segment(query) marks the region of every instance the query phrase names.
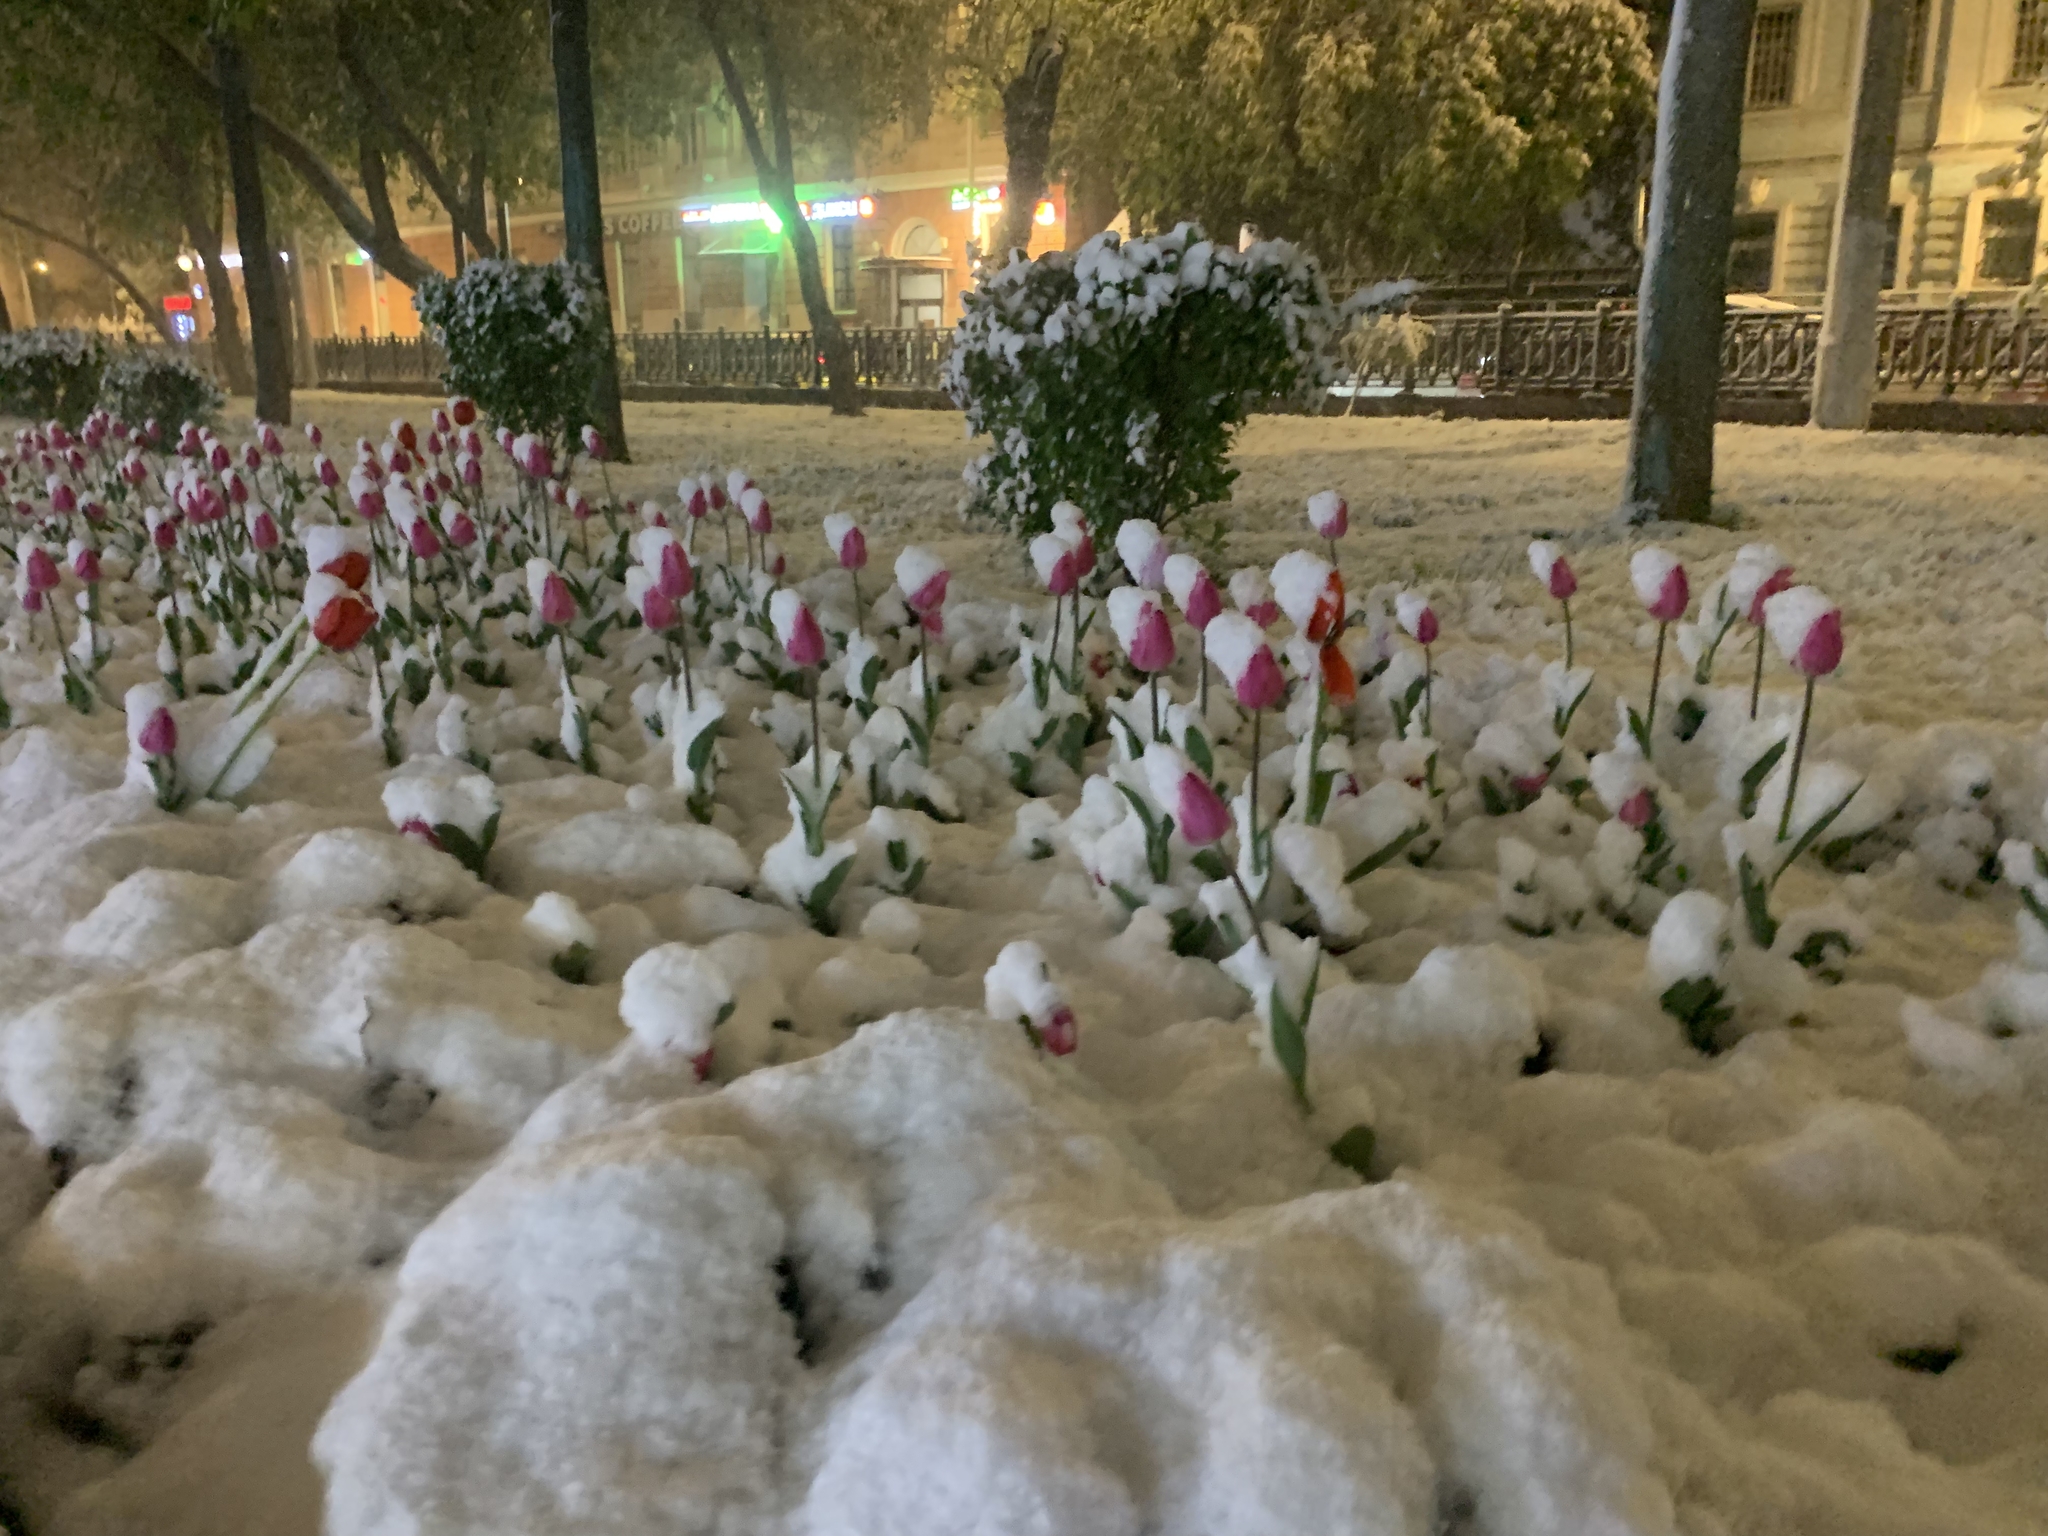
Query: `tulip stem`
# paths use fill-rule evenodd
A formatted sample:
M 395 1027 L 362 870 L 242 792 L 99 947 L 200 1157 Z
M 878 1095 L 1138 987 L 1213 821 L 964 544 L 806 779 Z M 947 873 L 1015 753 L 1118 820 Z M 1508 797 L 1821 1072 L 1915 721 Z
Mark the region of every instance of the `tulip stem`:
M 1668 624 L 1659 622 L 1645 725 L 1645 757 L 1650 756 L 1650 745 L 1655 740 L 1653 736 L 1661 674 L 1661 668 L 1668 628 Z
M 1762 626 L 1756 628 L 1756 653 L 1749 706 L 1749 717 L 1752 722 L 1757 718 L 1759 708 L 1761 684 L 1764 670 L 1766 643 L 1766 633 Z
M 851 582 L 856 621 L 855 626 L 855 634 L 864 633 L 864 626 L 861 596 L 857 569 L 850 569 L 849 574 Z
M 1423 698 L 1423 726 L 1425 738 L 1433 738 L 1433 655 L 1431 647 L 1425 643 L 1423 647 L 1425 655 L 1425 684 Z
M 1560 599 L 1565 631 L 1565 659 L 1567 671 L 1571 670 L 1574 664 L 1574 648 L 1572 622 L 1569 599 Z
M 1047 652 L 1047 663 L 1057 672 L 1057 654 L 1061 632 L 1062 606 L 1056 594 L 1054 601 L 1054 622 Z
M 1247 812 L 1247 825 L 1254 871 L 1258 871 L 1260 867 L 1257 821 L 1259 802 L 1260 741 L 1263 709 L 1253 711 L 1253 728 Z
M 1161 735 L 1158 674 L 1153 674 L 1148 677 L 1148 690 L 1150 697 L 1151 735 L 1154 742 L 1164 740 Z
M 1206 656 L 1206 629 L 1198 631 L 1198 713 L 1205 735 L 1208 728 L 1208 717 L 1209 669 Z
M 1228 873 L 1245 907 L 1251 927 L 1253 937 L 1261 953 L 1270 958 L 1271 953 L 1263 934 L 1263 930 L 1252 899 L 1233 863 Z
M 1071 643 L 1070 675 L 1074 691 L 1078 694 L 1081 688 L 1079 668 L 1079 649 L 1082 625 L 1081 616 L 1081 593 L 1078 578 L 1073 589 L 1073 631 Z
M 1802 709 L 1783 808 L 1776 840 L 1782 843 L 1788 839 L 1796 792 L 1805 749 L 1816 680 L 1813 676 L 1807 676 Z
M 695 708 L 693 683 L 688 638 L 688 621 L 684 620 L 675 626 L 681 654 L 682 671 L 687 711 L 694 713 Z
M 203 793 L 201 799 L 211 799 L 226 780 L 232 768 L 255 735 L 259 733 L 280 706 L 292 687 L 324 648 L 316 640 L 309 643 L 293 666 L 286 671 L 264 697 L 257 715 L 238 741 Z
M 822 793 L 822 764 L 823 746 L 819 697 L 822 686 L 821 669 L 812 668 L 810 700 L 813 734 L 812 741 L 812 752 L 814 763 L 814 785 Z

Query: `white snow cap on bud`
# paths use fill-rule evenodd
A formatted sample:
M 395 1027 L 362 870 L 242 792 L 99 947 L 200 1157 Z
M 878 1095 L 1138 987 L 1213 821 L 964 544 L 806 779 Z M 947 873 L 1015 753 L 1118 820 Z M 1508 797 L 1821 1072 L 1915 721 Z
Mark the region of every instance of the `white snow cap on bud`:
M 1106 600 L 1111 626 L 1120 646 L 1127 652 L 1131 650 L 1148 609 L 1160 610 L 1158 593 L 1141 587 L 1127 586 L 1113 589 Z
M 346 528 L 331 524 L 308 524 L 301 527 L 300 539 L 307 556 L 309 569 L 314 572 L 322 571 L 352 552 L 368 557 L 371 549 L 367 531 L 360 528 Z
M 545 584 L 548 578 L 557 574 L 556 569 L 549 560 L 535 555 L 526 562 L 525 571 L 526 582 L 530 601 L 536 614 L 541 609 Z
M 595 949 L 598 935 L 594 927 L 572 898 L 557 892 L 546 892 L 535 898 L 522 920 L 522 927 L 543 945 L 550 955 L 557 955 L 579 944 L 588 949 Z
M 1046 533 L 1035 536 L 1028 545 L 1028 552 L 1041 585 L 1051 586 L 1060 561 L 1072 554 L 1076 544 L 1057 533 Z
M 1164 583 L 1176 606 L 1184 611 L 1187 607 L 1195 585 L 1205 568 L 1198 558 L 1190 554 L 1180 553 L 1168 557 L 1163 566 Z
M 397 771 L 383 786 L 382 801 L 390 822 L 400 830 L 416 822 L 430 832 L 444 824 L 452 824 L 473 840 L 480 839 L 491 819 L 499 813 L 502 802 L 496 785 L 489 777 L 466 764 L 449 758 L 414 758 Z M 450 708 L 461 701 L 459 695 L 450 699 Z
M 1682 616 L 1689 595 L 1681 562 L 1667 550 L 1652 544 L 1636 551 L 1630 559 L 1630 580 L 1639 601 L 1652 617 L 1668 623 Z
M 1765 626 L 1772 644 L 1797 671 L 1807 676 L 1826 675 L 1838 665 L 1842 654 L 1841 620 L 1839 610 L 1817 587 L 1797 586 L 1769 597 L 1764 604 Z
M 1631 740 L 1609 752 L 1596 754 L 1589 763 L 1588 777 L 1595 794 L 1610 814 L 1617 814 L 1641 791 L 1655 792 L 1658 782 L 1655 773 Z
M 1310 523 L 1320 537 L 1333 540 L 1343 536 L 1348 528 L 1348 506 L 1344 498 L 1335 490 L 1323 490 L 1308 498 L 1307 513 Z
M 1234 688 L 1257 652 L 1267 648 L 1267 638 L 1261 626 L 1241 613 L 1224 612 L 1213 619 L 1205 631 L 1208 659 Z
M 1333 568 L 1328 562 L 1308 551 L 1296 550 L 1285 555 L 1275 564 L 1272 574 L 1272 591 L 1281 609 L 1297 628 L 1308 629 L 1318 601 L 1327 587 Z M 1232 577 L 1233 598 L 1236 594 L 1236 578 Z
M 1684 891 L 1673 897 L 1659 916 L 1649 937 L 1646 971 L 1660 993 L 1679 981 L 1719 976 L 1728 924 L 1729 910 L 1725 902 L 1705 891 Z
M 898 585 L 906 597 L 914 601 L 919 594 L 928 590 L 933 582 L 947 574 L 947 568 L 943 562 L 921 546 L 909 545 L 900 552 L 895 563 L 894 572 Z
M 1060 501 L 1050 509 L 1049 517 L 1052 529 L 1057 534 L 1076 543 L 1089 532 L 1082 509 L 1070 501 Z
M 1166 540 L 1157 526 L 1149 520 L 1129 519 L 1120 525 L 1116 534 L 1117 552 L 1132 582 L 1141 587 L 1157 588 L 1163 583 L 1163 570 L 1167 555 Z
M 743 470 L 733 469 L 727 475 L 727 493 L 730 500 L 737 503 L 743 494 L 753 483 L 750 476 Z
M 1402 629 L 1413 638 L 1424 644 L 1434 643 L 1438 630 L 1437 622 L 1429 598 L 1422 591 L 1404 590 L 1397 595 L 1395 604 L 1397 621 Z
M 1749 617 L 1760 588 L 1781 570 L 1789 571 L 1789 566 L 1775 546 L 1764 543 L 1751 543 L 1738 549 L 1725 581 L 1730 610 L 1745 620 Z
M 1074 1016 L 1052 975 L 1045 953 L 1036 942 L 1016 939 L 1005 946 L 984 976 L 985 1011 L 999 1023 L 1026 1019 L 1046 1049 L 1056 1055 L 1066 1055 L 1075 1048 L 1077 1031 Z
M 659 1049 L 673 1049 L 695 1058 L 712 1047 L 714 1028 L 734 1004 L 732 984 L 715 960 L 703 951 L 683 943 L 668 943 L 644 952 L 625 972 L 620 1005 L 621 1020 L 641 1043 Z
M 1233 573 L 1228 580 L 1228 591 L 1233 603 L 1241 613 L 1249 614 L 1261 605 L 1273 602 L 1272 588 L 1262 571 L 1254 567 L 1244 567 Z

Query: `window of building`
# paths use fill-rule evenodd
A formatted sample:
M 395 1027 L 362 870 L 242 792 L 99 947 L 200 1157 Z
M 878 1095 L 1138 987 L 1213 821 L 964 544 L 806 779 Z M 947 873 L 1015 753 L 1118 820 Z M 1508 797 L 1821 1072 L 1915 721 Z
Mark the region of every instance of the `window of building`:
M 1886 244 L 1881 270 L 1881 285 L 1887 289 L 1903 286 L 1899 270 L 1899 266 L 1905 209 L 1902 205 L 1893 205 L 1888 209 L 1886 231 Z
M 2020 285 L 2032 278 L 2039 223 L 2039 204 L 2031 199 L 1992 199 L 1984 203 L 1977 275 L 1983 282 Z
M 2016 0 L 2016 11 L 2012 66 L 2009 79 L 2016 82 L 2037 80 L 2048 74 L 2048 0 Z
M 1766 293 L 1771 288 L 1774 272 L 1779 214 L 1775 211 L 1735 215 L 1728 262 L 1727 291 L 1735 293 Z
M 1906 55 L 1905 88 L 1908 95 L 1929 89 L 1928 73 L 1930 64 L 1931 25 L 1933 14 L 1933 0 L 1913 0 Z
M 855 245 L 855 228 L 850 222 L 840 221 L 829 225 L 831 294 L 834 309 L 842 313 L 857 309 L 854 249 Z
M 1751 109 L 1791 105 L 1794 95 L 1801 15 L 1799 6 L 1761 9 L 1754 19 L 1749 59 L 1746 103 Z

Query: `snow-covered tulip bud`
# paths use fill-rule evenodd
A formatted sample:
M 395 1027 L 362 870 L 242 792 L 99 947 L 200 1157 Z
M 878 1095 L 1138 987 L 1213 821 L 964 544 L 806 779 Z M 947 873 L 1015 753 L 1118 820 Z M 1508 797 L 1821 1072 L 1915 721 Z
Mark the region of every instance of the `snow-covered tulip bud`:
M 950 573 L 938 558 L 920 546 L 910 544 L 901 551 L 895 563 L 894 572 L 908 607 L 921 617 L 938 611 L 944 604 Z
M 476 526 L 466 511 L 458 509 L 447 521 L 446 526 L 449 543 L 459 549 L 466 549 L 476 541 L 478 534 Z
M 736 499 L 748 527 L 757 534 L 767 534 L 773 530 L 772 509 L 765 495 L 757 487 L 750 485 Z
M 625 585 L 626 599 L 640 615 L 647 628 L 656 631 L 665 630 L 675 624 L 676 612 L 673 600 L 660 590 L 654 579 L 644 566 L 633 566 L 626 572 Z
M 75 577 L 88 586 L 96 584 L 102 576 L 99 553 L 95 548 L 79 540 L 70 540 L 67 552 L 68 562 Z
M 88 498 L 80 503 L 80 511 L 89 523 L 100 523 L 105 521 L 108 515 L 106 506 L 96 499 Z
M 1168 548 L 1165 538 L 1154 523 L 1143 519 L 1129 519 L 1119 526 L 1116 535 L 1116 549 L 1130 579 L 1136 586 L 1155 589 L 1163 585 Z
M 148 470 L 139 453 L 132 450 L 121 462 L 119 474 L 123 482 L 131 486 L 139 486 L 148 479 Z
M 218 473 L 229 468 L 232 462 L 232 456 L 226 445 L 216 441 L 212 445 L 208 455 L 208 463 L 212 470 Z
M 335 577 L 352 588 L 360 589 L 369 578 L 371 567 L 368 538 L 364 531 L 325 524 L 303 525 L 300 538 L 306 552 L 310 571 Z
M 1438 620 L 1428 599 L 1424 594 L 1413 591 L 1402 591 L 1396 598 L 1396 616 L 1401 628 L 1420 644 L 1427 646 L 1434 643 L 1439 633 Z
M 1650 822 L 1655 812 L 1654 791 L 1645 787 L 1636 790 L 1620 802 L 1615 811 L 1616 819 L 1628 827 L 1639 830 Z
M 711 511 L 722 512 L 728 504 L 725 487 L 716 481 L 708 471 L 699 476 L 700 485 L 705 490 Z
M 1142 673 L 1157 673 L 1171 666 L 1176 654 L 1170 625 L 1153 592 L 1138 587 L 1120 587 L 1109 593 L 1108 606 L 1112 629 L 1135 669 Z
M 323 454 L 316 454 L 313 463 L 314 474 L 318 481 L 324 488 L 332 489 L 340 484 L 339 472 L 333 462 Z
M 473 400 L 465 396 L 450 397 L 447 406 L 449 414 L 456 427 L 469 427 L 477 418 L 477 409 Z
M 42 592 L 56 588 L 60 583 L 61 577 L 55 561 L 48 550 L 32 539 L 24 539 L 19 548 L 18 557 L 25 582 L 30 590 Z
M 1049 514 L 1053 531 L 1068 540 L 1075 552 L 1077 576 L 1084 578 L 1094 570 L 1096 562 L 1096 551 L 1090 526 L 1080 508 L 1072 502 L 1062 501 L 1053 506 Z
M 271 512 L 259 506 L 252 508 L 247 520 L 247 526 L 252 545 L 258 552 L 267 552 L 277 547 L 280 541 L 279 531 Z
M 317 571 L 306 579 L 304 604 L 315 640 L 330 651 L 343 652 L 353 649 L 376 623 L 376 611 L 362 595 L 338 577 Z
M 1173 816 L 1177 830 L 1190 845 L 1198 848 L 1215 842 L 1231 831 L 1232 815 L 1207 779 L 1198 772 L 1179 749 L 1164 743 L 1154 743 L 1145 750 L 1144 765 L 1154 798 Z
M 60 477 L 53 475 L 46 482 L 52 512 L 57 515 L 68 515 L 76 510 L 77 503 L 76 494 L 70 485 Z
M 260 470 L 262 463 L 262 452 L 255 442 L 244 445 L 240 456 L 242 468 L 252 473 Z
M 481 486 L 483 478 L 482 465 L 479 459 L 465 451 L 457 458 L 457 471 L 462 484 L 473 489 Z
M 1635 593 L 1650 617 L 1661 623 L 1672 623 L 1682 618 L 1689 603 L 1689 588 L 1686 572 L 1677 558 L 1661 547 L 1652 545 L 1636 551 L 1630 562 L 1630 576 Z
M 1028 552 L 1039 577 L 1049 594 L 1057 598 L 1072 592 L 1078 581 L 1079 574 L 1073 545 L 1057 533 L 1046 533 L 1031 539 Z
M 1770 640 L 1796 672 L 1809 678 L 1827 675 L 1838 667 L 1843 653 L 1843 637 L 1840 611 L 1814 586 L 1797 586 L 1772 596 L 1764 603 L 1764 618 Z
M 265 422 L 258 426 L 258 439 L 262 453 L 274 459 L 283 457 L 284 447 L 281 437 L 272 424 Z
M 1774 546 L 1758 543 L 1743 546 L 1738 550 L 1725 582 L 1729 606 L 1753 625 L 1762 626 L 1765 621 L 1765 606 L 1770 598 L 1793 586 L 1793 570 Z
M 386 506 L 384 493 L 376 478 L 359 466 L 351 475 L 348 488 L 351 501 L 357 514 L 367 522 L 374 521 L 385 513 Z
M 179 457 L 191 459 L 199 457 L 202 451 L 202 445 L 199 433 L 196 427 L 188 422 L 181 427 L 175 451 Z
M 711 506 L 709 493 L 706 487 L 694 480 L 686 478 L 678 484 L 678 493 L 687 514 L 693 520 L 701 519 L 707 515 Z
M 456 427 L 445 407 L 437 406 L 432 411 L 430 421 L 434 432 L 444 438 L 451 437 Z
M 436 479 L 427 479 L 422 481 L 419 490 L 420 500 L 429 509 L 436 507 L 442 499 L 442 487 Z
M 565 490 L 564 503 L 572 518 L 578 522 L 587 521 L 592 514 L 592 508 L 579 488 L 571 486 Z
M 574 619 L 576 612 L 574 599 L 564 579 L 550 562 L 535 556 L 526 563 L 526 575 L 529 597 L 533 609 L 544 625 L 557 628 L 565 626 Z
M 764 539 L 762 546 L 762 566 L 766 573 L 775 578 L 780 578 L 786 573 L 786 559 L 778 544 L 772 539 Z
M 1282 557 L 1273 567 L 1272 588 L 1281 610 L 1312 644 L 1324 645 L 1341 631 L 1345 596 L 1340 575 L 1330 564 L 1309 551 L 1294 551 Z
M 425 444 L 425 456 L 430 459 L 438 458 L 444 451 L 445 446 L 441 433 L 437 428 L 429 431 Z
M 864 532 L 856 521 L 848 514 L 836 512 L 826 515 L 823 524 L 823 533 L 842 570 L 858 570 L 864 568 L 867 563 L 868 555 Z
M 1329 541 L 1343 537 L 1348 529 L 1348 502 L 1335 490 L 1325 490 L 1310 496 L 1307 505 L 1308 519 L 1318 536 Z
M 145 510 L 145 524 L 153 547 L 160 551 L 175 547 L 177 533 L 176 521 L 161 507 L 150 507 Z
M 1243 615 L 1249 618 L 1262 630 L 1277 621 L 1280 611 L 1264 572 L 1256 568 L 1246 567 L 1234 573 L 1229 580 L 1228 587 L 1232 602 Z
M 711 955 L 682 943 L 667 943 L 645 951 L 626 969 L 619 1004 L 620 1019 L 642 1046 L 684 1055 L 693 1062 L 702 1081 L 712 1066 L 714 1029 L 731 1011 L 735 1001 L 732 985 Z
M 317 424 L 309 422 L 302 427 L 304 434 L 310 446 L 317 450 L 321 447 L 323 440 L 323 433 Z
M 516 447 L 518 440 L 507 426 L 500 425 L 494 431 L 494 440 L 503 452 L 516 463 L 518 458 Z
M 694 585 L 694 572 L 687 553 L 677 538 L 666 528 L 644 530 L 639 537 L 640 558 L 658 588 L 673 601 L 689 595 Z
M 1645 966 L 1653 986 L 1661 993 L 1681 981 L 1718 978 L 1722 967 L 1729 909 L 1720 899 L 1704 891 L 1683 891 L 1670 899 L 1650 931 Z
M 1070 1055 L 1078 1046 L 1078 1022 L 1053 979 L 1042 948 L 1031 940 L 1017 940 L 1006 944 L 984 976 L 985 1010 L 990 1017 L 1004 1023 L 1021 1022 L 1034 1043 L 1053 1055 Z
M 725 484 L 726 497 L 735 504 L 739 503 L 743 493 L 754 485 L 752 478 L 742 470 L 735 469 L 728 472 Z
M 409 421 L 401 418 L 393 420 L 390 426 L 390 435 L 407 453 L 417 453 L 418 446 L 415 428 Z
M 539 482 L 552 478 L 553 470 L 552 456 L 546 442 L 535 434 L 521 434 L 513 440 L 512 455 L 519 468 L 530 478 Z
M 1275 706 L 1285 695 L 1285 681 L 1260 625 L 1246 614 L 1224 613 L 1214 618 L 1204 631 L 1209 658 L 1229 684 L 1240 707 L 1256 711 Z
M 808 605 L 792 589 L 784 588 L 775 592 L 770 603 L 770 617 L 776 636 L 792 663 L 800 667 L 814 667 L 823 663 L 826 648 L 823 634 Z
M 1193 555 L 1177 554 L 1167 560 L 1164 573 L 1168 590 L 1189 624 L 1199 632 L 1222 611 L 1221 595 L 1205 566 Z
M 586 424 L 581 428 L 580 437 L 585 456 L 597 461 L 604 461 L 609 458 L 608 447 L 605 439 L 595 426 Z
M 168 707 L 157 706 L 145 719 L 136 736 L 136 745 L 147 756 L 161 758 L 171 757 L 177 749 L 178 735 L 176 722 Z
M 459 436 L 458 446 L 462 452 L 466 453 L 480 461 L 483 455 L 483 438 L 473 426 L 463 428 Z
M 231 470 L 222 478 L 229 503 L 238 506 L 247 504 L 250 489 L 240 473 Z
M 415 516 L 407 528 L 406 533 L 408 544 L 413 554 L 421 560 L 431 560 L 441 553 L 441 542 L 430 520 L 425 515 Z
M 1575 573 L 1560 549 L 1554 542 L 1538 539 L 1530 544 L 1528 554 L 1532 572 L 1553 600 L 1566 601 L 1577 592 L 1577 582 Z

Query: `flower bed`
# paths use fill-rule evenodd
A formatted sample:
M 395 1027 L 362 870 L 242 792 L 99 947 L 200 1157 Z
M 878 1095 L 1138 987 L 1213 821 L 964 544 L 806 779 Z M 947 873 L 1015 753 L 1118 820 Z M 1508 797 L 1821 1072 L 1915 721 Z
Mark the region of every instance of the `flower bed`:
M 1907 733 L 1860 726 L 1832 679 L 1862 639 L 1808 579 L 1760 544 L 1704 571 L 1655 546 L 1634 552 L 1641 660 L 1586 667 L 1576 548 L 1540 541 L 1510 595 L 1520 646 L 1465 592 L 1343 583 L 1369 558 L 1341 495 L 1317 495 L 1276 563 L 1226 571 L 1136 520 L 1098 541 L 1087 509 L 1063 504 L 1030 551 L 1044 594 L 1026 602 L 843 514 L 791 531 L 769 483 L 708 465 L 656 498 L 612 496 L 601 442 L 497 436 L 459 402 L 355 446 L 87 423 L 23 433 L 3 470 L 15 522 L 0 764 L 8 1002 L 0 1012 L 3 1486 L 32 1530 L 372 1531 L 1393 1531 L 2038 1530 L 2048 1510 L 2032 1468 L 2048 1438 L 2040 1078 L 2048 1029 L 2048 761 L 2033 730 L 1970 724 Z M 1916 994 L 1932 946 L 1971 957 L 1964 991 Z

